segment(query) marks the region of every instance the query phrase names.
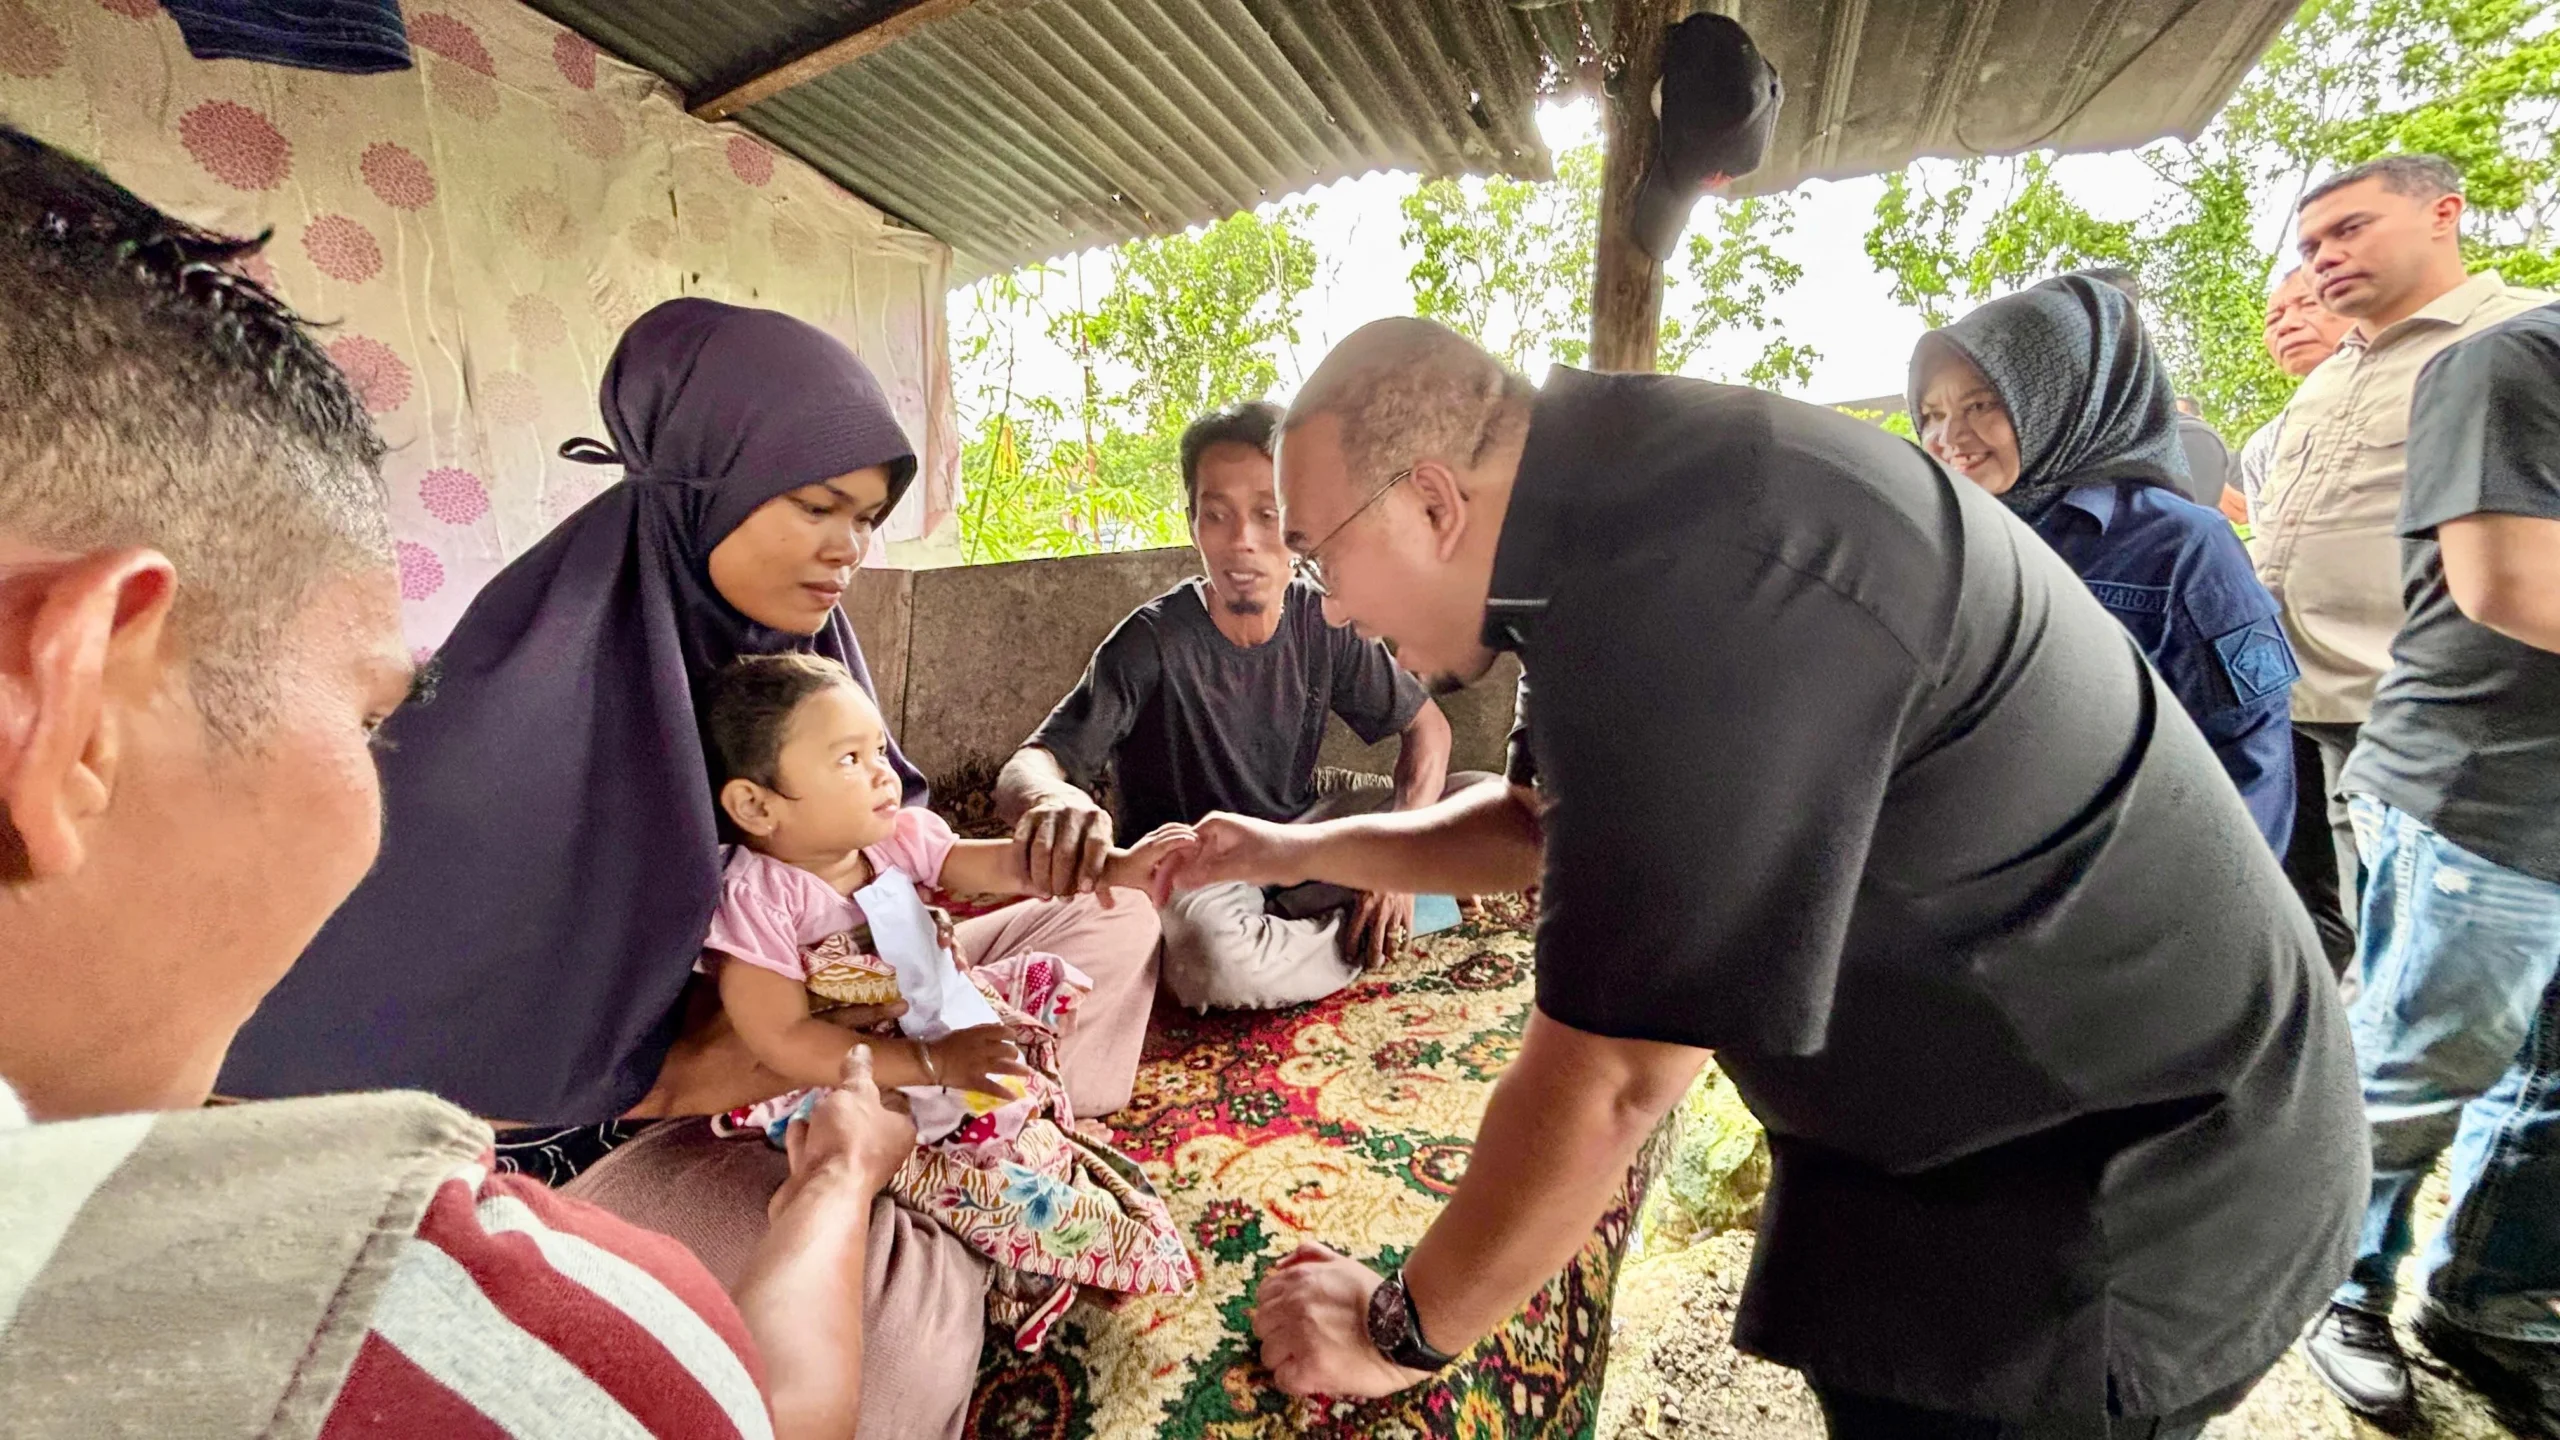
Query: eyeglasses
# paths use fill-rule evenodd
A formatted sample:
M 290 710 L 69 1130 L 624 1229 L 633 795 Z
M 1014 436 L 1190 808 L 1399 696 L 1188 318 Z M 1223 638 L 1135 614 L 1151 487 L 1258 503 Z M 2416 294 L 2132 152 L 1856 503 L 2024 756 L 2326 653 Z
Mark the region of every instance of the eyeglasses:
M 1348 516 L 1303 553 L 1292 557 L 1292 574 L 1321 597 L 1330 594 L 1322 572 L 1321 552 L 1352 523 L 1398 485 L 1410 478 L 1414 472 L 1411 466 L 1395 472 L 1386 482 L 1378 487 Z

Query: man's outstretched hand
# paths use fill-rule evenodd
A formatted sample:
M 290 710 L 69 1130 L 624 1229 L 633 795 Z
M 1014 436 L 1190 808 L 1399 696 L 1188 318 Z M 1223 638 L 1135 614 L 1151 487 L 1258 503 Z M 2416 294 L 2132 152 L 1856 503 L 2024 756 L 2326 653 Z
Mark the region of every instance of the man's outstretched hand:
M 1162 908 L 1174 894 L 1220 883 L 1290 884 L 1302 880 L 1307 846 L 1306 827 L 1283 825 L 1217 812 L 1194 824 L 1189 844 L 1170 855 L 1154 868 L 1149 885 L 1150 897 Z

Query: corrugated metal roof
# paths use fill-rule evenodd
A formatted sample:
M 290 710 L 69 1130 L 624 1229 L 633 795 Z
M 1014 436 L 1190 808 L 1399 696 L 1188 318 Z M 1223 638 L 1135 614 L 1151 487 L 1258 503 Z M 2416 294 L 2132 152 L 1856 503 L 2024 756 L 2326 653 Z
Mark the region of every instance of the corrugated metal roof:
M 981 0 L 876 52 L 740 112 L 739 121 L 886 210 L 952 244 L 964 269 L 986 270 L 1203 222 L 1329 181 L 1382 168 L 1543 178 L 1551 166 L 1533 119 L 1538 99 L 1591 73 L 1593 5 L 1454 0 Z M 1896 168 L 1919 156 L 2116 148 L 2200 130 L 2296 6 L 2292 0 L 1726 0 L 1785 77 L 1789 93 L 1771 160 L 1751 190 Z M 541 10 L 700 99 L 901 5 L 900 0 L 531 0 Z

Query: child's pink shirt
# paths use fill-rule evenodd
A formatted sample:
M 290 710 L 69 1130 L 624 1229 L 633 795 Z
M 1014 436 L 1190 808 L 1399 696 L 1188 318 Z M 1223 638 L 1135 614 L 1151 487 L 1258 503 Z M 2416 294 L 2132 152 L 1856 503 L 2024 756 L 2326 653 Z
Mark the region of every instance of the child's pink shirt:
M 855 902 L 812 873 L 742 845 L 734 847 L 722 874 L 720 903 L 710 925 L 704 948 L 803 982 L 809 977 L 801 948 L 866 923 Z M 899 870 L 925 889 L 934 885 L 957 838 L 946 822 L 927 809 L 900 808 L 890 837 L 863 850 L 876 871 Z

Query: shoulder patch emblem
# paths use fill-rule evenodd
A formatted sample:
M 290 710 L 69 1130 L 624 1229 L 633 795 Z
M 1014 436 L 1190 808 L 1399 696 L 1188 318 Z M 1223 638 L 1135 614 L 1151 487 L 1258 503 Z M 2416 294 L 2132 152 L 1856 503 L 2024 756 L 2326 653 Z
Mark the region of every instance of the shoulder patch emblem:
M 2240 703 L 2252 702 L 2291 684 L 2301 673 L 2278 621 L 2271 616 L 2213 639 L 2212 646 Z

